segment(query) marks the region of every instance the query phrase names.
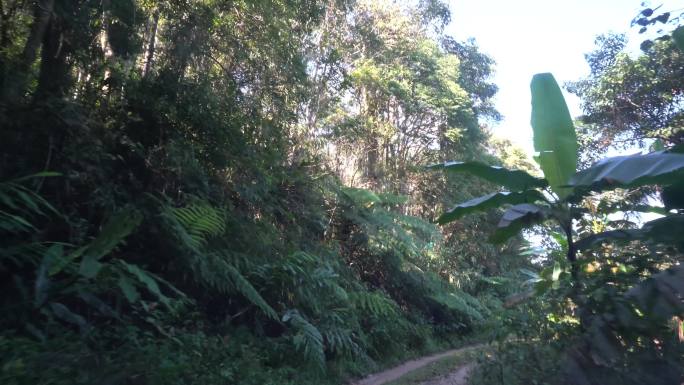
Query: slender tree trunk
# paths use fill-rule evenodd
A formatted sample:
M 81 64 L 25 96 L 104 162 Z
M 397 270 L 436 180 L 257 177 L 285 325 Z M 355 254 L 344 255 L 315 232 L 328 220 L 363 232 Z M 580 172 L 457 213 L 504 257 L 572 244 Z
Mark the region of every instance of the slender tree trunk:
M 566 224 L 562 226 L 566 234 L 566 238 L 568 246 L 567 258 L 571 265 L 572 287 L 570 290 L 569 296 L 577 307 L 575 313 L 580 322 L 580 327 L 585 330 L 588 327 L 589 323 L 588 317 L 590 314 L 585 306 L 587 304 L 582 300 L 581 291 L 580 273 L 579 266 L 577 259 L 577 249 L 572 234 L 572 220 L 570 219 Z
M 160 14 L 158 10 L 153 14 L 153 21 L 150 38 L 147 49 L 146 60 L 144 69 L 143 76 L 147 76 L 147 75 L 151 69 L 153 64 L 156 46 L 156 35 L 157 33 Z
M 50 22 L 42 44 L 40 70 L 38 80 L 38 85 L 34 97 L 34 101 L 45 99 L 47 97 L 60 97 L 64 95 L 67 86 L 69 82 L 69 67 L 66 59 L 70 48 L 69 44 L 64 37 L 63 24 L 56 18 L 52 18 Z
M 114 54 L 109 39 L 109 32 L 111 23 L 110 8 L 111 4 L 110 0 L 102 0 L 102 29 L 100 35 L 100 44 L 104 59 L 104 71 L 102 92 L 103 90 L 106 94 L 111 89 L 110 84 L 111 80 L 111 62 Z
M 367 155 L 367 168 L 366 173 L 372 189 L 377 189 L 379 184 L 377 168 L 378 168 L 378 164 L 379 148 L 378 139 L 374 137 L 370 139 L 369 147 Z
M 50 22 L 54 9 L 55 0 L 40 0 L 35 3 L 34 14 L 34 18 L 27 41 L 24 47 L 20 64 L 20 70 L 25 71 L 34 63 L 37 57 L 37 53 L 42 43 L 46 31 Z
M 35 62 L 40 48 L 53 15 L 55 0 L 39 0 L 35 2 L 33 11 L 34 17 L 29 31 L 29 35 L 25 44 L 17 67 L 15 76 L 7 80 L 6 84 L 2 84 L 2 98 L 5 100 L 11 100 L 24 93 L 28 82 L 29 72 L 31 67 Z
M 571 274 L 574 282 L 577 286 L 579 283 L 579 268 L 577 262 L 577 251 L 572 235 L 572 221 L 563 227 L 566 234 L 566 238 L 568 245 L 567 259 L 571 264 Z

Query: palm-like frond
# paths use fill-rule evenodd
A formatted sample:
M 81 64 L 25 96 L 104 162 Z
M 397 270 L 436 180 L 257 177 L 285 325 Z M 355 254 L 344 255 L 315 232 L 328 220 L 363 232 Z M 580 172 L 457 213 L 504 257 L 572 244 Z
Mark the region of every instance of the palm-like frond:
M 0 231 L 13 234 L 35 230 L 35 226 L 31 223 L 31 219 L 37 216 L 44 216 L 48 213 L 56 214 L 57 210 L 40 195 L 23 186 L 16 181 L 0 182 Z
M 200 285 L 213 289 L 223 294 L 239 293 L 273 320 L 278 318 L 276 311 L 270 306 L 253 285 L 238 268 L 234 265 L 229 252 L 209 245 L 209 239 L 223 235 L 226 227 L 224 216 L 222 210 L 212 207 L 208 202 L 199 202 L 183 208 L 164 207 L 163 212 L 169 223 L 174 236 L 185 250 L 187 255 L 187 259 L 195 281 Z
M 210 206 L 207 202 L 202 202 L 179 208 L 167 208 L 167 212 L 175 218 L 183 227 L 188 236 L 187 241 L 194 247 L 200 247 L 204 245 L 211 236 L 219 236 L 225 232 L 225 221 L 224 216 L 220 209 Z
M 395 302 L 384 294 L 378 292 L 358 291 L 350 294 L 350 298 L 351 302 L 355 308 L 363 310 L 377 316 L 388 316 L 396 314 L 397 310 L 397 306 Z
M 289 324 L 297 331 L 293 338 L 295 347 L 300 350 L 308 361 L 323 370 L 325 366 L 324 343 L 323 336 L 320 331 L 296 310 L 288 310 L 281 319 Z

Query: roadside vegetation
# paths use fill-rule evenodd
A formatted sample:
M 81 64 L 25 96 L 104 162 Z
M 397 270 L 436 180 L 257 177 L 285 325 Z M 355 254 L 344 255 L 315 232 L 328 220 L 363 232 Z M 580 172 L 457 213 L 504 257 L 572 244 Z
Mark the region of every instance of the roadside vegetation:
M 418 381 L 466 362 L 477 362 L 472 384 L 680 384 L 684 376 L 684 271 L 681 264 L 684 241 L 684 160 L 681 101 L 684 75 L 684 31 L 670 15 L 645 8 L 634 24 L 644 28 L 668 27 L 635 58 L 625 53 L 623 36 L 599 37 L 597 51 L 588 55 L 591 76 L 565 86 L 582 98 L 584 115 L 572 120 L 553 75 L 541 74 L 532 79 L 532 124 L 538 156 L 534 162 L 509 142 L 491 136 L 490 127 L 502 118 L 494 107 L 493 60 L 481 52 L 474 40 L 459 41 L 443 32 L 450 19 L 448 6 L 440 0 L 426 0 L 403 5 L 392 1 L 58 0 L 0 0 L 0 383 L 5 384 L 341 384 L 403 361 L 469 343 L 492 342 L 491 354 L 452 356 L 401 381 Z M 650 150 L 649 154 L 602 158 L 610 149 L 627 145 Z M 658 219 L 643 220 L 642 212 L 660 214 Z

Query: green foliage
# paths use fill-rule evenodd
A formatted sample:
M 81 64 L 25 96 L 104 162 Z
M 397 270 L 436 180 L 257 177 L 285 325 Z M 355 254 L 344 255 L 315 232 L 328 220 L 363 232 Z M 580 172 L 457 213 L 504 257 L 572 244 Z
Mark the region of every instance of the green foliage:
M 312 363 L 316 365 L 322 370 L 325 364 L 324 348 L 323 343 L 323 337 L 318 329 L 310 323 L 295 310 L 290 310 L 285 313 L 282 318 L 283 322 L 290 322 L 297 331 L 293 338 L 294 343 L 297 349 L 301 350 L 306 358 Z
M 676 39 L 669 39 L 669 35 L 662 35 L 668 39 L 656 39 L 649 41 L 647 49 L 637 55 L 630 54 L 626 48 L 628 43 L 625 36 L 611 34 L 600 36 L 596 40 L 596 49 L 585 56 L 592 71 L 587 78 L 568 84 L 568 90 L 580 97 L 583 114 L 578 118 L 578 133 L 581 138 L 584 163 L 594 161 L 612 147 L 620 149 L 625 149 L 636 146 L 647 149 L 652 140 L 658 140 L 668 146 L 679 144 L 683 133 L 681 126 L 682 112 L 680 102 L 682 95 L 681 83 L 683 54 L 676 46 Z M 655 15 L 649 19 L 655 20 Z
M 575 173 L 577 145 L 573 126 L 559 88 L 549 73 L 533 77 L 533 125 L 536 150 L 540 151 L 539 162 L 548 183 L 559 199 L 547 199 L 538 191 L 540 204 L 516 203 L 504 213 L 492 240 L 502 242 L 526 227 L 554 219 L 563 233 L 551 233 L 558 247 L 542 256 L 545 267 L 538 273 L 524 271 L 530 278 L 527 291 L 511 299 L 509 307 L 535 295 L 551 302 L 547 309 L 547 320 L 537 318 L 535 328 L 519 343 L 501 343 L 498 357 L 485 363 L 487 369 L 480 373 L 477 381 L 509 383 L 534 383 L 548 376 L 552 382 L 592 384 L 619 383 L 675 383 L 683 372 L 681 342 L 676 340 L 668 323 L 674 320 L 679 328 L 684 311 L 681 302 L 684 287 L 678 283 L 682 249 L 682 214 L 663 211 L 664 217 L 645 223 L 639 228 L 617 225 L 608 219 L 609 205 L 596 204 L 597 196 L 588 192 L 620 188 L 631 189 L 650 185 L 677 186 L 684 168 L 684 158 L 676 151 L 661 151 L 648 154 L 608 158 L 580 172 Z M 457 206 L 456 213 L 513 203 L 498 192 Z M 540 358 L 539 353 L 561 358 L 560 364 L 548 365 L 548 358 Z M 554 340 L 550 346 L 540 346 L 532 341 L 547 338 Z M 621 241 L 623 247 L 615 248 L 606 242 Z M 514 322 L 517 315 L 504 313 L 503 317 Z M 442 218 L 454 219 L 458 216 L 446 213 Z M 668 207 L 677 205 L 668 197 Z M 672 355 L 659 354 L 660 348 Z M 623 205 L 627 210 L 640 208 Z M 515 327 L 508 332 L 521 333 Z M 533 366 L 522 362 L 532 360 Z
M 50 276 L 57 274 L 71 262 L 81 257 L 79 273 L 86 278 L 95 278 L 102 265 L 98 260 L 113 251 L 113 249 L 135 230 L 143 219 L 139 212 L 132 210 L 123 210 L 115 215 L 107 221 L 96 238 L 86 246 L 77 249 L 68 256 L 61 258 L 54 262 L 49 272 Z
M 676 28 L 672 33 L 672 37 L 675 43 L 680 50 L 684 52 L 684 27 L 679 26 L 681 27 Z
M 468 242 L 493 225 L 491 217 L 465 223 L 466 231 L 448 239 L 431 221 L 437 191 L 450 191 L 467 198 L 482 192 L 487 186 L 421 173 L 422 166 L 458 153 L 476 161 L 500 162 L 485 153 L 487 135 L 479 120 L 499 118 L 491 102 L 497 87 L 490 83 L 494 63 L 472 41 L 461 43 L 443 34 L 449 8 L 440 0 L 404 5 L 387 1 L 278 2 L 226 1 L 8 1 L 0 7 L 0 174 L 0 311 L 0 382 L 10 384 L 335 384 L 418 354 L 444 348 L 472 332 L 498 307 L 505 284 L 493 284 L 484 268 L 471 262 L 482 246 Z M 483 247 L 491 258 L 498 257 L 496 249 Z
M 523 229 L 539 223 L 548 218 L 548 212 L 545 207 L 526 203 L 514 205 L 507 209 L 502 216 L 497 227 L 496 232 L 491 236 L 491 241 L 497 243 L 501 243 L 518 233 Z
M 383 317 L 395 315 L 397 312 L 397 307 L 395 303 L 385 295 L 379 293 L 369 292 L 357 292 L 350 295 L 350 300 L 353 305 L 354 306 L 367 312 L 377 317 Z
M 56 209 L 42 197 L 40 195 L 20 184 L 24 180 L 49 176 L 58 176 L 58 174 L 51 174 L 41 173 L 18 179 L 13 181 L 0 182 L 0 201 L 7 210 L 0 211 L 0 230 L 10 234 L 33 231 L 37 229 L 25 218 L 32 218 L 38 216 L 43 216 L 56 213 Z
M 519 191 L 531 188 L 542 188 L 548 185 L 545 179 L 537 178 L 524 171 L 518 170 L 508 170 L 501 167 L 491 166 L 478 162 L 449 162 L 430 166 L 429 169 L 442 169 L 455 172 L 466 172 L 484 179 L 490 182 L 504 187 L 513 190 Z
M 680 214 L 667 216 L 644 223 L 640 229 L 632 229 L 614 230 L 593 234 L 577 241 L 576 246 L 579 250 L 584 250 L 592 248 L 608 241 L 617 241 L 630 242 L 636 240 L 648 243 L 664 244 L 677 246 L 680 250 L 684 250 L 684 245 L 679 235 L 684 229 L 684 217 Z
M 209 238 L 221 235 L 225 232 L 225 222 L 220 211 L 210 206 L 205 201 L 198 204 L 192 204 L 184 207 L 169 209 L 171 215 L 178 221 L 185 231 L 181 234 L 187 235 L 186 240 L 191 247 L 198 248 L 206 244 Z
M 224 235 L 226 230 L 226 224 L 219 210 L 212 207 L 206 202 L 198 202 L 189 206 L 178 208 L 164 207 L 163 211 L 171 224 L 172 233 L 180 242 L 182 247 L 187 247 L 190 267 L 195 276 L 195 280 L 198 284 L 207 286 L 224 294 L 231 294 L 234 290 L 242 295 L 269 317 L 273 319 L 278 319 L 277 313 L 264 299 L 255 288 L 230 261 L 230 255 L 227 251 L 206 246 L 211 238 Z
M 572 175 L 576 172 L 577 164 L 577 141 L 574 127 L 566 104 L 559 87 L 552 74 L 536 74 L 531 81 L 532 105 L 532 114 L 531 123 L 534 134 L 534 147 L 538 154 L 536 159 L 540 166 L 548 183 L 554 192 L 562 199 L 566 198 L 570 193 L 570 189 L 564 187 Z
M 684 154 L 655 152 L 643 155 L 634 155 L 613 157 L 603 160 L 588 168 L 577 173 L 569 180 L 568 185 L 575 187 L 586 187 L 595 191 L 619 188 L 633 188 L 652 184 L 669 185 L 679 181 L 684 175 Z
M 533 203 L 536 201 L 545 201 L 544 197 L 538 190 L 529 190 L 521 192 L 499 192 L 493 193 L 477 198 L 471 200 L 458 205 L 443 214 L 438 218 L 437 222 L 441 224 L 447 223 L 459 218 L 470 213 L 504 205 L 505 204 L 518 205 L 524 203 Z

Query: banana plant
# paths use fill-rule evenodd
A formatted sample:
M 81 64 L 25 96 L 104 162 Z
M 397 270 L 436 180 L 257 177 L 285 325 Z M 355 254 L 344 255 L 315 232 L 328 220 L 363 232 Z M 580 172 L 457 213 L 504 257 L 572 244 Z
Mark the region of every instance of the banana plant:
M 586 169 L 577 172 L 577 153 L 578 147 L 575 129 L 566 103 L 557 82 L 550 73 L 542 73 L 534 76 L 531 82 L 532 108 L 531 123 L 534 137 L 535 159 L 544 174 L 543 179 L 520 170 L 511 170 L 478 162 L 448 162 L 429 166 L 430 169 L 440 169 L 449 172 L 466 172 L 503 187 L 504 191 L 499 191 L 458 204 L 441 215 L 436 221 L 441 225 L 475 212 L 503 206 L 508 206 L 490 240 L 495 243 L 502 243 L 525 228 L 554 220 L 564 232 L 567 243 L 567 259 L 570 263 L 574 282 L 578 279 L 577 253 L 609 241 L 624 241 L 639 240 L 660 243 L 674 244 L 684 250 L 684 243 L 681 236 L 684 232 L 684 155 L 681 147 L 650 153 L 606 158 Z M 640 229 L 611 231 L 592 235 L 576 240 L 573 230 L 573 221 L 581 217 L 582 212 L 578 204 L 589 194 L 618 188 L 629 189 L 647 185 L 657 185 L 662 187 L 661 197 L 664 202 L 666 216 L 644 224 Z

